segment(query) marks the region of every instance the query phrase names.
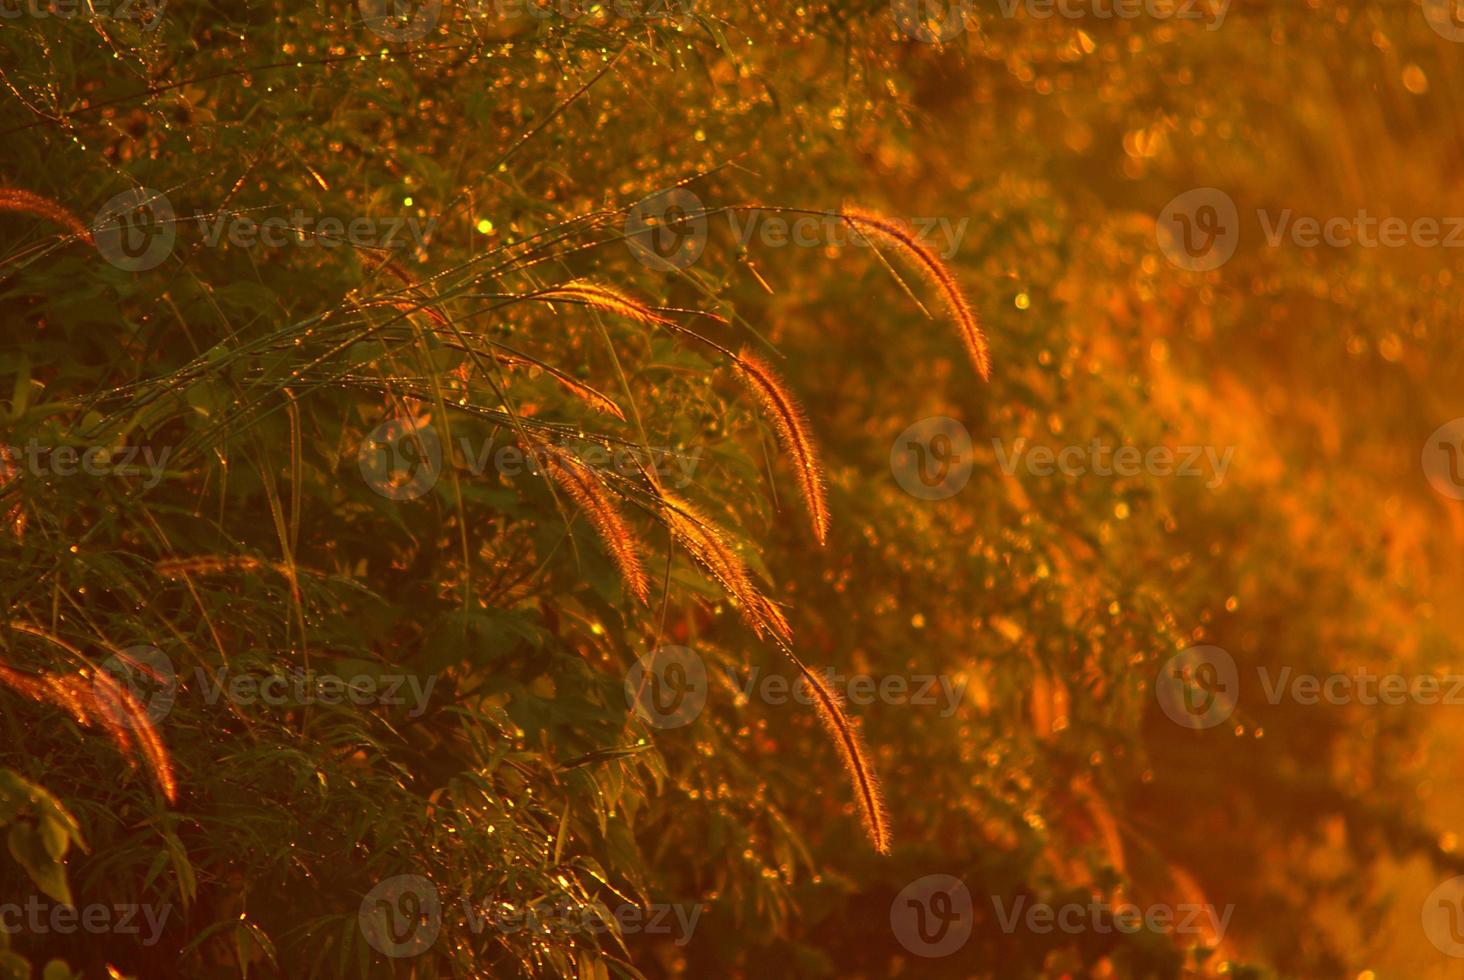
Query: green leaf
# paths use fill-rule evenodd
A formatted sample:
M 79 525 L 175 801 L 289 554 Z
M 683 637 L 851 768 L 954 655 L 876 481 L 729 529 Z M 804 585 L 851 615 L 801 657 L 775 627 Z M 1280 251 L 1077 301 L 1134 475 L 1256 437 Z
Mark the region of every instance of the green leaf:
M 36 787 L 24 780 L 11 769 L 0 770 L 0 826 L 9 825 L 35 798 Z
M 33 827 L 24 823 L 14 823 L 8 834 L 8 845 L 10 853 L 22 866 L 40 889 L 55 900 L 68 904 L 73 904 L 64 866 L 60 861 L 52 857 L 40 833 Z
M 64 858 L 70 842 L 70 829 L 65 823 L 50 812 L 46 812 L 41 815 L 38 830 L 46 851 L 53 860 L 59 862 Z

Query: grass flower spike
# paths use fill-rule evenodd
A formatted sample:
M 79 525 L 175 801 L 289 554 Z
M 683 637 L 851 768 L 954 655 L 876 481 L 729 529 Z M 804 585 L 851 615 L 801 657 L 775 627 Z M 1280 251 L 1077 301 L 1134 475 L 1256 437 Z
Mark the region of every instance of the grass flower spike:
M 849 209 L 842 213 L 843 218 L 860 231 L 891 245 L 911 259 L 920 271 L 938 288 L 961 332 L 963 341 L 977 371 L 984 380 L 989 380 L 990 370 L 989 347 L 976 313 L 965 298 L 953 273 L 931 249 L 917 240 L 906 230 L 887 218 L 859 209 Z
M 772 417 L 782 443 L 792 459 L 801 492 L 807 506 L 815 538 L 822 544 L 826 543 L 829 521 L 824 476 L 816 447 L 809 435 L 806 416 L 783 382 L 763 360 L 745 349 L 738 357 L 737 364 L 765 409 Z
M 634 546 L 635 540 L 623 517 L 615 506 L 607 489 L 591 468 L 570 454 L 547 448 L 541 455 L 545 469 L 554 480 L 587 515 L 621 574 L 630 592 L 643 604 L 648 603 L 650 583 Z

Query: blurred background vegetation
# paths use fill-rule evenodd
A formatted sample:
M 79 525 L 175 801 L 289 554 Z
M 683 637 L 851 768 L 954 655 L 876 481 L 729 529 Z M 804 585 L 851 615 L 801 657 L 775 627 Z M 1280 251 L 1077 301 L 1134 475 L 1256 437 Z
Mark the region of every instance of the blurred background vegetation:
M 139 186 L 164 191 L 180 219 L 173 251 L 154 269 L 123 271 L 54 219 L 0 213 L 0 442 L 171 449 L 164 479 L 64 477 L 11 464 L 5 484 L 4 601 L 3 664 L 23 677 L 87 677 L 118 650 L 155 646 L 178 671 L 176 701 L 156 726 L 176 769 L 176 800 L 99 725 L 15 686 L 0 692 L 10 858 L 0 859 L 0 898 L 170 906 L 162 941 L 16 932 L 0 965 L 12 974 L 164 976 L 1450 976 L 1454 965 L 1423 935 L 1418 909 L 1435 884 L 1464 871 L 1453 829 L 1463 815 L 1458 708 L 1271 705 L 1250 689 L 1227 725 L 1191 732 L 1165 717 L 1152 688 L 1163 662 L 1195 643 L 1224 647 L 1242 671 L 1431 673 L 1456 666 L 1464 510 L 1429 487 L 1418 462 L 1428 433 L 1463 413 L 1455 254 L 1443 249 L 1269 247 L 1254 214 L 1464 216 L 1464 48 L 1431 29 L 1417 0 L 1235 3 L 1221 25 L 1172 17 L 1046 17 L 993 0 L 969 5 L 962 32 L 929 44 L 887 3 L 764 4 L 550 12 L 448 2 L 423 36 L 386 41 L 349 5 L 169 4 L 156 19 L 17 16 L 0 24 L 2 185 L 39 195 L 89 222 L 107 200 Z M 471 472 L 459 445 L 517 445 L 532 433 L 701 454 L 687 497 L 726 531 L 788 617 L 803 661 L 877 676 L 940 673 L 967 684 L 959 712 L 883 703 L 854 708 L 888 799 L 893 855 L 868 847 L 837 752 L 808 708 L 739 698 L 724 670 L 793 673 L 664 531 L 643 477 L 614 479 L 654 589 L 641 607 L 574 503 L 535 477 Z M 995 369 L 981 385 L 929 288 L 861 248 L 741 243 L 725 208 L 748 203 L 966 221 L 949 261 L 988 328 Z M 806 408 L 829 475 L 830 543 L 813 543 L 773 432 L 716 350 L 600 308 L 512 300 L 581 277 L 655 304 L 710 339 L 769 353 Z M 1221 937 L 1002 932 L 992 906 L 1016 898 L 1234 905 Z M 287 216 L 292 212 L 436 220 L 425 242 L 393 254 L 414 288 L 369 248 L 208 246 L 191 216 Z M 1225 480 L 1005 474 L 997 448 L 1093 442 L 1234 448 Z M 459 896 L 507 903 L 704 904 L 693 938 L 472 929 L 455 906 Z M 207 700 L 200 677 L 304 670 L 438 678 L 427 705 L 266 706 Z M 712 669 L 707 709 L 686 729 L 654 730 L 628 711 L 623 680 L 636 659 L 666 642 L 691 646 Z M 1198 186 L 1224 189 L 1242 215 L 1237 255 L 1208 273 L 1176 268 L 1155 238 L 1165 203 Z M 381 423 L 429 417 L 451 465 L 419 500 L 389 500 L 362 478 L 356 450 Z M 368 944 L 357 910 L 378 881 L 425 875 L 445 898 L 440 938 L 418 957 L 386 958 Z M 973 437 L 971 480 L 945 501 L 910 496 L 889 467 L 895 437 L 931 415 L 958 418 Z M 949 957 L 916 957 L 891 927 L 892 901 L 928 874 L 959 876 L 976 900 L 971 939 Z M 705 252 L 684 270 L 648 266 L 624 242 L 625 214 L 643 198 L 679 185 L 709 209 Z M 610 396 L 626 419 L 591 409 L 552 370 Z

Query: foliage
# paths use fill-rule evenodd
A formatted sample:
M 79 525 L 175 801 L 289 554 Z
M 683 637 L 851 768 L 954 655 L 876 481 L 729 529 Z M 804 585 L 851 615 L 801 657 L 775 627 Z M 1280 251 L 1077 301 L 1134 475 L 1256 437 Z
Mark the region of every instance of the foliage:
M 1276 63 L 1270 37 L 1311 48 L 1318 64 L 1420 61 L 1430 77 L 1458 79 L 1418 15 L 1344 3 L 1331 20 L 1299 5 L 1241 14 L 1221 33 L 1185 24 L 1008 19 L 984 8 L 960 39 L 934 46 L 904 37 L 886 5 L 703 7 L 681 21 L 596 12 L 543 18 L 452 5 L 426 38 L 384 43 L 352 7 L 171 5 L 158 21 L 33 19 L 0 26 L 5 180 L 83 218 L 135 186 L 163 191 L 178 217 L 175 247 L 156 268 L 128 272 L 43 215 L 0 213 L 4 443 L 168 451 L 158 478 L 7 469 L 4 596 L 3 663 L 27 677 L 81 677 L 160 649 L 178 682 L 157 723 L 179 784 L 171 803 L 149 765 L 63 705 L 0 690 L 10 738 L 0 755 L 0 809 L 12 830 L 0 896 L 171 908 L 163 939 L 17 933 L 0 963 L 142 976 L 963 976 L 1333 975 L 1355 966 L 1347 932 L 1305 928 L 1327 907 L 1366 932 L 1384 913 L 1365 876 L 1386 855 L 1464 871 L 1427 823 L 1414 788 L 1416 720 L 1398 713 L 1263 706 L 1216 733 L 1179 730 L 1157 707 L 1151 683 L 1169 655 L 1196 642 L 1224 645 L 1243 664 L 1433 666 L 1453 645 L 1429 620 L 1432 503 L 1364 453 L 1390 433 L 1411 448 L 1441 407 L 1407 392 L 1438 392 L 1459 354 L 1434 330 L 1448 277 L 1385 255 L 1283 258 L 1248 252 L 1208 275 L 1170 268 L 1154 241 L 1153 218 L 1167 199 L 1220 173 L 1261 201 L 1304 193 L 1270 175 L 1275 152 L 1256 135 L 1347 105 L 1373 82 Z M 667 529 L 665 490 L 707 517 L 791 627 L 793 652 L 813 668 L 958 679 L 966 696 L 954 714 L 907 704 L 851 705 L 887 799 L 893 855 L 870 847 L 840 755 L 813 709 L 749 701 L 737 680 L 795 669 L 756 610 Z M 833 230 L 842 208 L 970 221 L 951 264 L 991 341 L 991 382 L 980 384 L 941 295 L 885 243 L 856 248 L 846 231 L 807 249 L 739 237 L 749 221 L 808 213 Z M 984 896 L 1235 903 L 1234 926 L 1216 949 L 1145 935 L 1005 934 Z M 1155 478 L 1056 480 L 1002 470 L 1002 446 L 1116 444 L 1238 446 L 1241 458 L 1227 483 Z M 960 876 L 979 898 L 974 936 L 958 956 L 921 962 L 890 931 L 890 904 L 908 882 L 932 872 Z M 776 368 L 804 408 L 827 475 L 828 545 L 815 541 L 780 430 L 727 354 L 747 346 Z M 962 419 L 974 439 L 971 482 L 945 502 L 912 498 L 890 474 L 890 445 L 910 423 L 940 414 Z M 706 710 L 688 728 L 657 730 L 627 708 L 625 677 L 640 657 L 667 643 L 694 648 L 712 679 Z M 362 898 L 398 875 L 425 875 L 442 895 L 441 937 L 418 957 L 382 957 L 362 930 Z M 603 909 L 657 903 L 705 908 L 690 943 L 647 931 L 484 928 L 476 913 L 565 904 Z M 215 222 L 295 215 L 415 219 L 423 239 L 397 251 L 304 234 L 279 247 L 208 243 Z M 696 466 L 685 488 L 608 465 L 587 490 L 484 462 L 544 446 L 668 452 Z M 272 705 L 216 695 L 229 680 L 304 673 L 434 681 L 423 700 Z M 636 202 L 676 186 L 705 201 L 706 251 L 685 269 L 644 262 L 626 240 Z M 394 499 L 360 467 L 358 449 L 394 419 L 440 439 L 442 476 L 418 499 Z M 651 587 L 643 605 L 626 577 L 600 504 L 623 518 Z M 1382 116 L 1355 120 L 1346 147 L 1377 143 Z M 1329 170 L 1310 193 L 1345 202 L 1346 180 Z M 1279 170 L 1292 182 L 1312 160 L 1302 139 Z M 616 291 L 631 307 L 572 292 L 585 282 Z

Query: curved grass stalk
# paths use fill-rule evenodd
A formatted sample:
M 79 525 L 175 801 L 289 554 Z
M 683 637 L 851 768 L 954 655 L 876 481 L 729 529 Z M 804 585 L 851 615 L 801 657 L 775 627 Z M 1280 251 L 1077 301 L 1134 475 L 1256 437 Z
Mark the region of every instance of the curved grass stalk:
M 90 244 L 94 244 L 92 232 L 77 216 L 58 202 L 26 190 L 16 188 L 0 187 L 0 212 L 22 213 L 45 219 L 64 228 L 73 235 Z
M 601 391 L 572 377 L 549 364 L 512 350 L 496 343 L 492 343 L 492 350 L 485 353 L 502 363 L 510 366 L 539 368 L 549 375 L 566 392 L 590 405 L 595 410 L 612 416 L 621 421 L 625 420 L 624 414 L 617 404 Z M 433 307 L 400 300 L 378 300 L 361 303 L 362 308 L 381 306 L 393 308 L 409 313 L 418 312 L 427 313 L 437 325 L 447 327 L 447 321 Z M 469 352 L 484 353 L 447 340 L 447 346 Z
M 545 447 L 541 451 L 545 468 L 551 477 L 588 516 L 625 581 L 628 590 L 644 605 L 649 601 L 649 580 L 635 548 L 635 540 L 628 525 L 615 505 L 607 488 L 596 476 L 591 468 L 568 453 Z
M 887 817 L 878 781 L 870 764 L 858 729 L 845 713 L 839 696 L 827 686 L 821 678 L 790 651 L 785 651 L 798 667 L 812 692 L 820 720 L 839 749 L 853 786 L 866 830 L 876 851 L 884 856 L 890 853 L 890 836 Z
M 801 493 L 808 509 L 814 535 L 821 545 L 826 543 L 829 520 L 824 476 L 816 446 L 809 434 L 806 416 L 784 383 L 766 362 L 746 349 L 737 356 L 736 363 L 767 412 L 771 415 L 784 447 L 791 456 Z
M 611 287 L 589 282 L 573 282 L 549 288 L 531 298 L 547 300 L 567 300 L 626 317 L 650 325 L 667 325 L 673 322 L 646 305 Z
M 935 253 L 894 222 L 882 216 L 861 209 L 851 208 L 841 213 L 842 218 L 861 232 L 890 244 L 909 258 L 919 270 L 940 292 L 961 332 L 963 341 L 977 371 L 984 380 L 989 380 L 990 358 L 989 347 L 978 317 L 964 296 L 954 275 Z
M 674 538 L 681 543 L 698 563 L 719 582 L 737 603 L 743 618 L 759 637 L 769 634 L 784 644 L 791 642 L 792 636 L 791 628 L 781 610 L 755 587 L 743 561 L 732 548 L 719 528 L 703 516 L 692 505 L 661 491 L 661 513 Z
M 89 667 L 68 676 L 49 672 L 31 676 L 0 664 L 0 683 L 39 703 L 49 703 L 67 712 L 78 724 L 88 727 L 99 726 L 130 765 L 140 755 L 164 796 L 170 803 L 175 801 L 177 789 L 171 758 L 146 711 L 131 692 L 121 685 L 106 671 Z M 50 642 L 83 663 L 88 661 L 75 646 L 32 624 L 20 621 L 11 621 L 5 625 L 12 630 Z M 146 671 L 148 666 L 123 653 L 109 648 L 112 655 Z

